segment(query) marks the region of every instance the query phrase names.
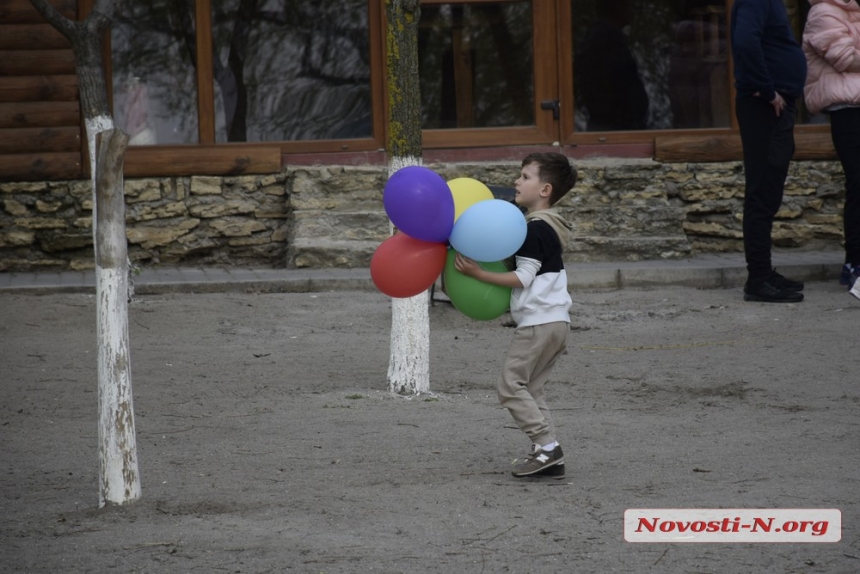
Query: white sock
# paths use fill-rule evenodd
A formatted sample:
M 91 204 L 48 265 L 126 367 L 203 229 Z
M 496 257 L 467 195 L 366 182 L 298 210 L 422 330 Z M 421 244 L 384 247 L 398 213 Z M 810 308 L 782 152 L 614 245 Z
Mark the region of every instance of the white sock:
M 550 452 L 556 448 L 560 444 L 556 441 L 554 441 L 550 443 L 541 447 L 542 450 L 546 452 Z

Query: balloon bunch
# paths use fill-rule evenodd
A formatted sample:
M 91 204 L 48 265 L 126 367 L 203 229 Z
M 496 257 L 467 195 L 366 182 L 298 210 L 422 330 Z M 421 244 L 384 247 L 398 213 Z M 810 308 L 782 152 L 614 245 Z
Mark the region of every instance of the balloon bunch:
M 372 257 L 370 266 L 371 278 L 378 289 L 386 295 L 397 298 L 412 297 L 430 288 L 441 274 L 446 293 L 455 307 L 469 318 L 489 321 L 501 315 L 508 309 L 511 289 L 482 282 L 462 274 L 453 267 L 456 252 L 481 263 L 484 268 L 495 271 L 506 271 L 502 261 L 516 252 L 525 240 L 526 224 L 521 211 L 512 203 L 494 198 L 489 188 L 473 178 L 458 178 L 447 182 L 430 169 L 420 166 L 407 166 L 392 174 L 384 189 L 383 202 L 386 213 L 398 231 L 379 246 Z

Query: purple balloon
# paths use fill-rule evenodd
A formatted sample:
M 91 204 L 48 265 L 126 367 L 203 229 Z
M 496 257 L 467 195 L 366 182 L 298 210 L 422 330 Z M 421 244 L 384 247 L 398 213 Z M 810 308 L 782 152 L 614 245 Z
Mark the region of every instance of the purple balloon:
M 453 227 L 455 208 L 453 196 L 446 181 L 432 170 L 421 166 L 407 166 L 393 173 L 384 187 L 383 202 L 385 211 L 395 227 L 411 237 L 424 241 L 441 243 L 447 241 Z

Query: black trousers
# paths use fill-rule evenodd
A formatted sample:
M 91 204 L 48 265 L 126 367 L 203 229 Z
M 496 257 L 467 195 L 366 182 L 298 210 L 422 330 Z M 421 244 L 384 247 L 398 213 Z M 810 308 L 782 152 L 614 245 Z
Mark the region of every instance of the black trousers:
M 795 101 L 786 100 L 786 107 L 778 117 L 770 103 L 759 97 L 750 96 L 736 99 L 736 114 L 739 124 L 743 153 L 745 185 L 743 231 L 745 255 L 749 279 L 754 280 L 768 276 L 772 270 L 771 252 L 773 219 L 781 205 L 789 164 L 795 149 L 793 132 L 796 109 Z
M 860 108 L 843 108 L 830 113 L 831 125 L 831 136 L 846 178 L 846 194 L 843 215 L 843 222 L 845 242 L 846 262 L 855 266 L 860 266 Z

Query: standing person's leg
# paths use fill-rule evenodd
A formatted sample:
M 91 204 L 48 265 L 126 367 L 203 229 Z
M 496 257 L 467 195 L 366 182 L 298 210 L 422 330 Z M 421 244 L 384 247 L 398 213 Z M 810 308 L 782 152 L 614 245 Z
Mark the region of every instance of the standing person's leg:
M 831 131 L 833 142 L 842 165 L 846 180 L 846 195 L 843 216 L 846 258 L 846 265 L 848 265 L 847 282 L 850 294 L 860 299 L 860 108 L 845 108 L 831 113 Z
M 831 133 L 833 142 L 842 166 L 846 180 L 845 184 L 846 192 L 843 215 L 846 261 L 853 267 L 860 267 L 860 108 L 844 108 L 831 113 Z
M 803 289 L 803 284 L 789 281 L 774 273 L 771 260 L 773 220 L 781 205 L 789 164 L 795 148 L 793 134 L 795 107 L 790 101 L 783 112 L 778 117 L 769 103 L 757 97 L 737 99 L 736 110 L 742 140 L 745 181 L 743 232 L 748 279 L 745 289 L 745 300 L 788 302 L 802 301 L 803 295 L 795 292 Z
M 516 329 L 508 349 L 503 369 L 497 384 L 497 390 L 500 404 L 508 410 L 518 426 L 535 444 L 544 445 L 556 441 L 551 424 L 551 417 L 543 399 L 543 386 L 548 376 L 548 371 L 563 351 L 563 347 L 569 327 L 567 323 L 562 323 L 566 330 L 562 332 L 560 328 L 548 328 L 544 325 Z M 534 380 L 536 372 L 542 376 L 538 381 Z M 537 392 L 537 398 L 531 393 Z
M 545 399 L 545 386 L 559 357 L 564 353 L 567 347 L 567 341 L 570 330 L 570 325 L 566 321 L 537 326 L 537 330 L 541 331 L 539 337 L 545 341 L 544 345 L 549 357 L 544 363 L 536 365 L 528 385 L 528 389 L 530 393 L 549 426 L 549 436 L 557 438 L 551 413 Z M 548 354 L 555 348 L 554 354 Z
M 776 116 L 773 107 L 759 97 L 739 98 L 736 108 L 742 142 L 745 179 L 745 190 L 743 232 L 748 271 L 751 279 L 764 279 L 772 272 L 771 255 L 771 238 L 773 219 L 782 202 L 784 186 L 791 157 L 794 151 L 793 130 L 793 107 L 787 107 L 780 116 Z

